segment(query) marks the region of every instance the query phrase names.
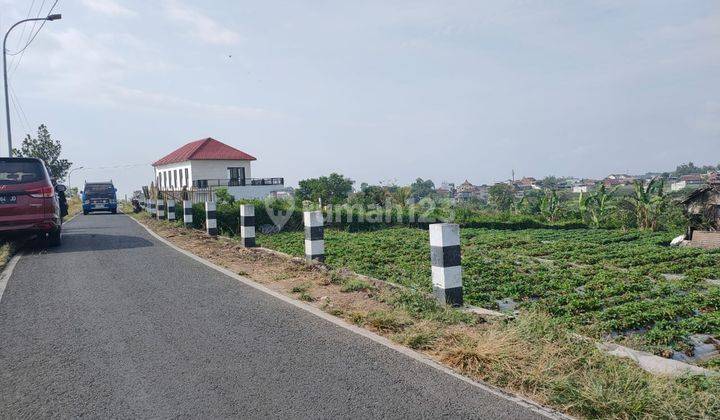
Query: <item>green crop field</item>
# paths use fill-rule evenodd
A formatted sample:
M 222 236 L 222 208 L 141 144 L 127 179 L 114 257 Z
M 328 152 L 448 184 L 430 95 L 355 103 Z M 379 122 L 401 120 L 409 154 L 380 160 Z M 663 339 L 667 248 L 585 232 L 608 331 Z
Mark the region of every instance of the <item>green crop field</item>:
M 708 334 L 720 338 L 720 288 L 713 280 L 720 279 L 720 252 L 667 246 L 674 235 L 670 233 L 579 229 L 574 230 L 533 229 L 517 231 L 466 228 L 461 230 L 463 278 L 466 303 L 491 308 L 505 308 L 537 306 L 564 321 L 575 330 L 596 337 L 612 337 L 632 342 L 633 346 L 668 355 L 674 350 L 688 353 L 691 348 L 688 338 L 691 334 Z M 428 231 L 412 228 L 391 228 L 376 231 L 352 233 L 329 229 L 325 232 L 327 264 L 335 268 L 345 267 L 360 273 L 423 290 L 431 290 Z M 258 235 L 259 245 L 299 256 L 303 256 L 303 232 L 285 232 L 272 235 Z

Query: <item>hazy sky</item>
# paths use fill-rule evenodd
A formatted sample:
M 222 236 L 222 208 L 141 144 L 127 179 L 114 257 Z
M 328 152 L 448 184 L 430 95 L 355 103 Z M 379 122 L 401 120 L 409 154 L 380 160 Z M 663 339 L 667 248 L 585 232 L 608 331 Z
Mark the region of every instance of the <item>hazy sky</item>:
M 24 113 L 12 111 L 16 144 L 31 129 L 46 122 L 54 137 L 62 140 L 66 157 L 86 168 L 116 167 L 77 171 L 71 182 L 112 178 L 123 194 L 151 181 L 151 162 L 190 140 L 211 136 L 258 157 L 253 168 L 253 177 L 285 177 L 288 185 L 336 170 L 360 182 L 396 181 L 404 184 L 419 176 L 440 181 L 485 183 L 509 178 L 513 168 L 518 176 L 572 175 L 599 178 L 611 172 L 666 170 L 685 160 L 704 164 L 720 162 L 720 1 L 388 1 L 312 1 L 60 0 L 56 9 L 64 19 L 48 23 L 17 64 L 17 56 L 10 64 L 10 82 Z M 53 0 L 0 0 L 0 30 L 29 14 L 45 14 Z M 18 28 L 7 44 L 11 53 L 24 44 L 32 24 L 23 35 Z M 7 153 L 3 126 L 0 151 Z

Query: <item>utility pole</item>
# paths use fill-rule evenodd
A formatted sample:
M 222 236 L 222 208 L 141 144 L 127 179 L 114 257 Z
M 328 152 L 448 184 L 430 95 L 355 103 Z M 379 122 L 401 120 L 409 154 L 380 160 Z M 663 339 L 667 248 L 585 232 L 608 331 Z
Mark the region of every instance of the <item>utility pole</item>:
M 6 119 L 8 149 L 8 157 L 12 157 L 12 140 L 10 116 L 9 105 L 8 86 L 7 63 L 7 53 L 6 44 L 8 36 L 15 27 L 23 23 L 33 21 L 52 21 L 61 19 L 61 14 L 52 14 L 42 18 L 32 18 L 19 21 L 12 25 L 5 34 L 3 42 L 3 63 L 4 85 Z

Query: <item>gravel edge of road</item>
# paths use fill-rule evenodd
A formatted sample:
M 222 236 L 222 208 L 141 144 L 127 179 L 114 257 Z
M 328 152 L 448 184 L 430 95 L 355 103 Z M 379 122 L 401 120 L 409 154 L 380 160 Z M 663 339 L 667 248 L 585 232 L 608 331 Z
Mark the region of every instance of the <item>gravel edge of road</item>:
M 486 383 L 476 381 L 459 373 L 412 349 L 397 344 L 386 338 L 358 326 L 351 324 L 340 318 L 336 317 L 317 308 L 268 288 L 259 283 L 228 270 L 176 245 L 159 235 L 140 221 L 126 214 L 120 213 L 124 216 L 129 218 L 146 230 L 151 236 L 172 249 L 208 267 L 234 279 L 244 284 L 332 323 L 338 326 L 375 342 L 462 381 L 470 385 L 517 404 L 547 418 L 558 419 L 571 419 L 574 418 L 551 408 L 546 407 L 536 402 Z

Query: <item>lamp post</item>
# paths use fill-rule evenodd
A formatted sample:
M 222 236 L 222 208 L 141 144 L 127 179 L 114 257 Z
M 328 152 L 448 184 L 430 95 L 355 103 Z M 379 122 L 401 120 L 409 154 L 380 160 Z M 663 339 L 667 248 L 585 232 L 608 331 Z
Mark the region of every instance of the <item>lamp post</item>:
M 70 183 L 70 176 L 72 173 L 73 172 L 79 170 L 84 169 L 84 167 L 78 167 L 69 171 L 67 175 L 67 186 L 68 190 L 69 190 L 71 186 Z
M 8 88 L 7 63 L 7 54 L 6 44 L 8 36 L 15 27 L 23 23 L 33 21 L 52 21 L 61 19 L 61 14 L 51 14 L 43 18 L 32 18 L 19 21 L 12 25 L 5 34 L 3 42 L 3 63 L 4 85 L 6 120 L 7 131 L 8 151 L 8 157 L 12 157 L 12 144 L 11 129 L 9 105 Z

